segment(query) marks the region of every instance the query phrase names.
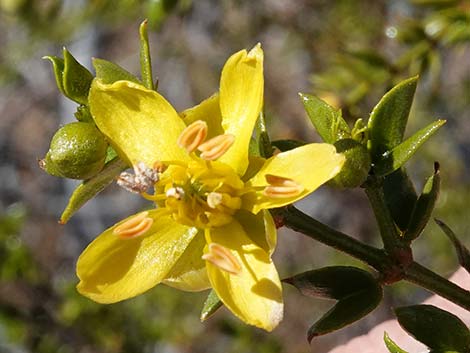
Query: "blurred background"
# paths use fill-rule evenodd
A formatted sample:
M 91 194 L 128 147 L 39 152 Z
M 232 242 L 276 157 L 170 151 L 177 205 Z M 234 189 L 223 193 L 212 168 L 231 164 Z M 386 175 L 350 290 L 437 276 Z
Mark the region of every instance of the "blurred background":
M 62 96 L 57 89 L 50 63 L 40 58 L 46 55 L 60 55 L 64 45 L 82 64 L 91 69 L 91 57 L 103 58 L 117 63 L 135 74 L 139 73 L 138 25 L 148 17 L 154 72 L 159 78 L 159 90 L 178 110 L 193 106 L 217 90 L 220 71 L 226 59 L 233 53 L 261 42 L 265 53 L 265 106 L 271 137 L 319 141 L 302 108 L 297 92 L 313 93 L 340 108 L 350 124 L 360 117 L 365 118 L 383 94 L 400 80 L 420 73 L 420 79 L 408 129 L 408 135 L 438 118 L 448 119 L 447 124 L 406 165 L 418 192 L 433 171 L 433 161 L 440 161 L 443 180 L 441 196 L 434 215 L 443 220 L 469 245 L 470 153 L 470 1 L 444 0 L 301 0 L 293 1 L 271 0 L 246 1 L 226 0 L 75 0 L 0 0 L 0 352 L 63 353 L 204 352 L 323 353 L 372 327 L 392 315 L 391 306 L 417 303 L 429 294 L 405 283 L 386 288 L 384 303 L 369 316 L 341 331 L 319 338 L 309 347 L 306 338 L 307 328 L 326 311 L 332 303 L 301 296 L 295 289 L 285 286 L 286 314 L 282 324 L 271 334 L 244 325 L 223 308 L 205 323 L 199 322 L 199 313 L 207 293 L 184 293 L 161 285 L 138 298 L 107 306 L 94 303 L 76 293 L 75 261 L 83 248 L 102 230 L 145 206 L 142 199 L 113 186 L 90 202 L 65 226 L 56 223 L 76 183 L 50 176 L 40 169 L 37 162 L 48 150 L 50 139 L 59 126 L 72 121 L 75 104 Z M 371 244 L 380 246 L 373 217 L 362 189 L 339 190 L 323 187 L 297 206 L 315 218 Z M 342 264 L 362 265 L 335 251 L 289 230 L 281 229 L 275 258 L 281 277 L 324 266 Z M 435 224 L 430 224 L 414 246 L 416 260 L 447 277 L 457 266 L 454 250 Z

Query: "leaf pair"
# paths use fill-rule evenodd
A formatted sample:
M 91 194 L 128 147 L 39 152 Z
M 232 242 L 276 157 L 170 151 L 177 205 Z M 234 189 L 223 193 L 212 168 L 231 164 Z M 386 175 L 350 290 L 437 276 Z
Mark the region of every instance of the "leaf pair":
M 376 308 L 381 301 L 383 295 L 382 288 L 375 278 L 369 273 L 365 271 L 354 267 L 344 266 L 333 266 L 305 272 L 284 280 L 284 282 L 288 283 L 296 287 L 303 294 L 307 296 L 317 297 L 337 300 L 336 304 L 315 323 L 309 329 L 307 338 L 309 342 L 316 337 L 337 330 L 362 318 Z

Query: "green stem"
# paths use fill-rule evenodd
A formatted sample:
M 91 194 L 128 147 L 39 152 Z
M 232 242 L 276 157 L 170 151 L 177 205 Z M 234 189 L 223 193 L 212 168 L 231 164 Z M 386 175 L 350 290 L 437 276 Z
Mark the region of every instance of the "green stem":
M 281 216 L 284 225 L 292 229 L 320 242 L 350 255 L 362 261 L 379 270 L 384 269 L 388 261 L 387 257 L 383 251 L 363 243 L 345 234 L 335 230 L 320 222 L 310 217 L 294 207 L 290 206 L 274 211 L 276 216 Z
M 470 311 L 470 291 L 464 289 L 450 281 L 440 276 L 432 271 L 417 263 L 413 262 L 405 271 L 404 275 L 404 279 L 408 281 L 416 284 L 440 296 L 445 298 L 469 311 Z
M 140 40 L 140 56 L 141 74 L 143 83 L 146 88 L 153 90 L 154 88 L 151 63 L 150 50 L 148 38 L 147 23 L 149 22 L 145 19 L 141 24 L 139 28 Z
M 381 237 L 386 251 L 393 256 L 397 251 L 407 246 L 402 240 L 392 217 L 386 203 L 382 187 L 377 179 L 371 177 L 365 185 L 365 191 L 374 213 L 378 224 Z
M 371 266 L 383 275 L 387 276 L 387 273 L 399 270 L 400 278 L 413 283 L 447 299 L 470 311 L 470 292 L 464 289 L 417 263 L 412 261 L 403 267 L 396 263 L 394 258 L 390 256 L 387 252 L 365 244 L 345 234 L 335 230 L 314 219 L 292 206 L 279 209 L 272 210 L 275 218 L 288 228 L 304 234 L 309 237 L 343 252 Z

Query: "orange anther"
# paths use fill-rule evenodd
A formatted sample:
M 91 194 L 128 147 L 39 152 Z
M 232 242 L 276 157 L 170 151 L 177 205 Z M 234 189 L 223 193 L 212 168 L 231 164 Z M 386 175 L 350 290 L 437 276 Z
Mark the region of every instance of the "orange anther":
M 268 197 L 275 198 L 286 198 L 293 197 L 297 196 L 304 191 L 304 187 L 291 179 L 273 175 L 268 174 L 264 176 L 269 185 L 263 190 L 263 194 Z
M 197 120 L 185 128 L 178 138 L 177 142 L 178 146 L 183 147 L 189 154 L 195 150 L 202 144 L 205 139 L 207 135 L 207 129 L 208 131 L 207 123 L 201 120 Z
M 236 275 L 241 274 L 242 268 L 238 260 L 232 253 L 230 250 L 219 244 L 215 243 L 210 243 L 208 246 L 208 252 L 202 256 L 202 259 L 210 262 L 219 268 L 231 274 Z
M 198 147 L 198 150 L 202 152 L 200 157 L 205 160 L 215 160 L 217 159 L 227 152 L 228 149 L 232 146 L 235 141 L 235 136 L 231 134 L 222 134 L 224 135 L 219 135 L 205 142 Z
M 149 212 L 145 211 L 129 219 L 115 228 L 112 233 L 122 238 L 128 239 L 137 237 L 142 235 L 149 230 L 153 223 L 153 219 L 147 216 Z

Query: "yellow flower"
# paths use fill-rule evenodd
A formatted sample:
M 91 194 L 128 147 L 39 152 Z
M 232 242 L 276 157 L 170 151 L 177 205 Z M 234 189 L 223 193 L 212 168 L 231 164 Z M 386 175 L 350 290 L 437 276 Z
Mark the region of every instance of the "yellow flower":
M 118 182 L 127 188 L 155 202 L 157 207 L 130 217 L 108 229 L 94 240 L 80 256 L 76 267 L 80 282 L 77 287 L 80 293 L 100 303 L 113 303 L 141 294 L 161 282 L 182 290 L 199 291 L 212 287 L 227 308 L 243 321 L 270 331 L 279 323 L 283 315 L 282 287 L 271 257 L 276 243 L 276 229 L 268 209 L 283 206 L 301 199 L 338 173 L 345 159 L 329 144 L 309 144 L 267 159 L 253 158 L 248 155 L 249 142 L 263 103 L 263 51 L 258 44 L 249 52 L 242 50 L 229 57 L 222 71 L 219 93 L 180 114 L 158 93 L 128 81 L 105 84 L 97 80 L 93 81 L 89 97 L 90 109 L 96 123 L 122 158 L 134 167 L 135 174 L 124 173 Z M 146 193 L 153 187 L 153 193 Z

